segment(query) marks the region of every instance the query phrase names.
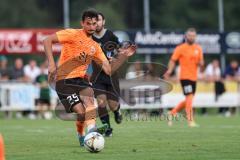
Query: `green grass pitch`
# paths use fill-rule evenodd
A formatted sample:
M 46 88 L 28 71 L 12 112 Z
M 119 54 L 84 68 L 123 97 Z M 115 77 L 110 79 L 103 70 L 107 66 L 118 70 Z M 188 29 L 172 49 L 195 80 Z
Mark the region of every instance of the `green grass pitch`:
M 105 160 L 109 159 L 120 160 L 169 160 L 176 160 L 180 159 L 185 160 L 223 160 L 240 159 L 240 116 L 226 118 L 219 116 L 207 116 L 205 117 L 196 117 L 197 121 L 201 126 L 198 128 L 188 128 L 185 121 L 175 122 L 172 127 L 168 127 L 165 121 L 156 120 L 148 121 L 125 121 L 120 125 L 117 125 L 112 122 L 114 129 L 114 134 L 112 138 L 105 138 L 105 147 L 103 151 L 97 154 L 91 153 L 80 147 L 76 135 L 74 122 L 61 121 L 57 119 L 53 120 L 4 120 L 0 119 L 0 132 L 3 136 L 5 141 L 6 155 L 7 160 L 77 160 L 75 159 L 84 160 Z

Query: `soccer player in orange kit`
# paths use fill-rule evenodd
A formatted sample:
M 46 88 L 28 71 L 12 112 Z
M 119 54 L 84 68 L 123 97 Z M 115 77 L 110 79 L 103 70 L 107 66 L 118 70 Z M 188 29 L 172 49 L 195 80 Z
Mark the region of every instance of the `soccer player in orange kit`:
M 54 34 L 47 37 L 44 41 L 45 54 L 46 54 L 48 61 L 49 82 L 56 82 L 56 91 L 61 102 L 65 108 L 67 113 L 77 113 L 78 126 L 83 125 L 78 130 L 80 145 L 83 146 L 83 142 L 85 134 L 85 125 L 88 132 L 96 131 L 96 107 L 94 103 L 94 93 L 91 84 L 85 78 L 88 66 L 93 60 L 102 67 L 103 71 L 108 75 L 112 75 L 121 65 L 129 56 L 133 55 L 136 51 L 136 46 L 132 44 L 124 48 L 119 48 L 117 57 L 110 64 L 103 52 L 99 44 L 92 39 L 92 36 L 96 30 L 98 17 L 98 12 L 92 9 L 89 9 L 83 12 L 81 24 L 83 29 L 68 29 L 59 31 Z M 59 43 L 62 45 L 62 49 L 59 61 L 57 67 L 53 58 L 52 47 L 52 43 Z
M 201 46 L 195 43 L 196 38 L 197 34 L 195 28 L 189 28 L 186 32 L 186 42 L 177 46 L 170 60 L 168 65 L 168 69 L 165 75 L 167 79 L 173 71 L 178 60 L 180 67 L 180 81 L 185 97 L 185 99 L 181 102 L 174 108 L 169 112 L 170 116 L 177 116 L 175 115 L 185 107 L 186 115 L 189 127 L 196 127 L 199 125 L 195 123 L 193 116 L 193 111 L 192 107 L 194 95 L 196 90 L 196 86 L 198 71 L 198 67 L 200 66 L 202 71 L 204 66 L 204 62 L 202 49 Z M 170 118 L 168 123 L 171 127 L 172 123 L 172 122 L 171 118 Z

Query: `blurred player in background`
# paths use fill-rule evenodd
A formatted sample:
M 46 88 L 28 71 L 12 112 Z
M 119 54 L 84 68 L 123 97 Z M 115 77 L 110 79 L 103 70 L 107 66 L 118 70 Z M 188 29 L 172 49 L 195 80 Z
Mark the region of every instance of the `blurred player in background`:
M 51 103 L 50 90 L 48 84 L 48 76 L 45 72 L 45 65 L 43 62 L 40 67 L 40 74 L 37 76 L 35 81 L 37 86 L 39 87 L 40 91 L 39 99 L 37 99 L 37 110 L 40 112 L 38 113 L 41 118 L 47 119 L 51 119 L 52 117 L 52 113 L 50 111 Z
M 98 17 L 98 13 L 94 9 L 90 9 L 83 12 L 81 24 L 83 29 L 68 29 L 59 31 L 54 34 L 47 37 L 44 41 L 44 46 L 46 55 L 48 59 L 49 67 L 48 69 L 49 73 L 49 82 L 56 82 L 56 90 L 59 98 L 65 109 L 67 113 L 76 113 L 79 123 L 78 130 L 80 145 L 83 146 L 83 142 L 85 134 L 85 124 L 88 132 L 96 131 L 96 113 L 95 111 L 96 107 L 94 104 L 94 93 L 91 84 L 85 78 L 86 72 L 89 64 L 93 61 L 102 66 L 102 68 L 106 74 L 110 75 L 115 72 L 128 57 L 134 54 L 136 50 L 136 46 L 132 45 L 127 48 L 120 48 L 118 56 L 110 65 L 98 43 L 93 40 L 92 37 L 96 30 Z M 62 49 L 58 65 L 57 68 L 54 60 L 52 50 L 52 44 L 57 42 L 61 43 L 63 48 Z
M 169 63 L 167 73 L 166 71 L 165 77 L 168 78 L 173 71 L 178 60 L 180 67 L 180 82 L 186 99 L 181 102 L 174 108 L 170 111 L 170 115 L 173 116 L 177 116 L 175 115 L 185 107 L 186 115 L 189 127 L 195 127 L 199 126 L 195 123 L 193 116 L 193 111 L 192 107 L 194 95 L 196 90 L 196 85 L 198 74 L 197 76 L 198 71 L 198 67 L 200 66 L 202 71 L 204 66 L 204 62 L 202 50 L 201 46 L 195 43 L 196 38 L 197 34 L 195 28 L 189 28 L 186 32 L 186 42 L 177 46 L 171 58 Z M 172 126 L 172 121 L 171 120 L 167 123 Z
M 120 92 L 119 85 L 119 81 L 118 77 L 117 72 L 110 76 L 105 73 L 105 72 L 101 70 L 101 66 L 97 65 L 94 61 L 93 64 L 93 73 L 91 77 L 91 81 L 93 84 L 95 97 L 97 98 L 98 106 L 98 111 L 100 119 L 103 124 L 108 124 L 108 128 L 105 133 L 105 136 L 112 136 L 112 129 L 110 123 L 109 115 L 106 106 L 108 105 L 111 110 L 114 114 L 114 116 L 116 123 L 120 124 L 122 121 L 122 116 L 120 110 L 119 98 Z M 93 40 L 94 40 L 98 43 L 99 43 L 106 57 L 110 62 L 116 52 L 113 51 L 116 51 L 111 48 L 112 47 L 119 44 L 118 38 L 114 35 L 112 31 L 109 30 L 104 27 L 105 23 L 105 18 L 103 14 L 99 12 L 98 17 L 97 27 L 96 31 L 93 36 Z

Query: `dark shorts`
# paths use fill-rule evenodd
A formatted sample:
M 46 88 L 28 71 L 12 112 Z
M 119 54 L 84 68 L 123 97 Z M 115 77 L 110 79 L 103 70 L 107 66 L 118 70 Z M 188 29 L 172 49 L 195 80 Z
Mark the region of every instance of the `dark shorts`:
M 103 94 L 107 96 L 107 99 L 113 100 L 114 101 L 119 102 L 120 91 L 119 84 L 118 78 L 117 80 L 113 80 L 112 83 L 107 83 L 103 81 L 96 81 L 93 85 L 94 93 L 95 97 L 96 97 Z
M 196 81 L 186 80 L 180 80 L 183 92 L 184 95 L 195 94 L 196 90 Z
M 69 113 L 73 112 L 72 109 L 74 105 L 81 103 L 83 103 L 83 102 L 80 97 L 80 91 L 86 88 L 91 87 L 92 87 L 87 80 L 86 80 L 82 78 L 72 78 L 70 79 L 66 79 L 57 81 L 56 84 L 56 91 L 61 102 L 65 108 L 66 112 Z

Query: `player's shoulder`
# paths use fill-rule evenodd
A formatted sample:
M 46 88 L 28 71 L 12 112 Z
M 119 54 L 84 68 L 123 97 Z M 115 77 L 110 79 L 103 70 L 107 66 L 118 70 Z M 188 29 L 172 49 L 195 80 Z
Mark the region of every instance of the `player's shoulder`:
M 77 33 L 81 30 L 79 29 L 67 28 L 69 29 L 65 29 L 61 30 L 61 32 L 72 33 L 72 34 Z
M 118 38 L 114 33 L 114 32 L 108 29 L 107 28 L 106 33 L 112 41 L 119 43 L 119 39 Z
M 201 45 L 197 43 L 196 44 L 195 42 L 194 47 L 198 49 L 202 49 Z
M 108 29 L 106 29 L 105 33 L 105 37 L 106 35 L 109 39 L 110 38 L 116 37 L 114 33 L 112 33 L 114 32 Z
M 106 34 L 113 35 L 114 35 L 113 31 L 109 30 L 111 29 L 106 29 Z
M 178 44 L 176 47 L 176 50 L 185 48 L 186 47 L 186 43 L 180 43 L 182 44 Z
M 99 43 L 92 38 L 91 42 L 90 40 L 92 46 L 96 47 L 100 47 Z

